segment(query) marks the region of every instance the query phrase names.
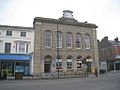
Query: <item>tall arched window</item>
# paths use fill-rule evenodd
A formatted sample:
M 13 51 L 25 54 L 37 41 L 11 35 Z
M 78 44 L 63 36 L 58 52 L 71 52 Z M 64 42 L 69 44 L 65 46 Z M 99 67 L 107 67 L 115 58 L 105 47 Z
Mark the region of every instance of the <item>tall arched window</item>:
M 72 48 L 72 41 L 73 37 L 72 39 L 72 33 L 71 32 L 67 32 L 66 35 L 66 47 L 68 48 Z
M 72 69 L 72 62 L 73 58 L 70 54 L 67 58 L 67 69 Z
M 81 42 L 81 34 L 80 33 L 76 33 L 76 48 L 81 48 L 82 44 L 81 46 L 82 43 Z
M 85 37 L 85 49 L 90 49 L 90 35 L 86 34 Z
M 47 48 L 51 48 L 52 46 L 52 35 L 51 31 L 47 30 L 46 32 L 45 30 L 45 47 Z
M 62 32 L 58 31 L 56 34 L 56 48 L 62 48 Z

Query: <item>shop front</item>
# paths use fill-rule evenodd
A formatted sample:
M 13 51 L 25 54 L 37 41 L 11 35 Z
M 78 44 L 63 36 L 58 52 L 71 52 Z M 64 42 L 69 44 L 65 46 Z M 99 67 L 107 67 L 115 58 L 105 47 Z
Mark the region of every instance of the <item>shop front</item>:
M 29 75 L 31 70 L 30 71 L 31 67 L 30 68 L 31 60 L 31 55 L 19 55 L 13 54 L 15 55 L 7 54 L 1 54 L 0 57 L 0 72 L 2 77 L 6 71 L 7 75 L 8 76 L 15 75 L 15 73 L 20 72 L 24 74 L 22 75 Z

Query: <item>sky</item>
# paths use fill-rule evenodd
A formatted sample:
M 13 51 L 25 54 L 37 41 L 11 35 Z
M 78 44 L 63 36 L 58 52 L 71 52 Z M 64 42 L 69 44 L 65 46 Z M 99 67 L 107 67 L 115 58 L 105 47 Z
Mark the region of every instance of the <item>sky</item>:
M 120 4 L 120 0 L 0 0 L 0 24 L 3 25 L 23 26 L 28 27 L 32 27 L 33 25 L 33 19 L 36 17 L 41 17 L 58 19 L 58 18 L 62 17 L 63 13 L 63 10 L 69 10 L 73 11 L 73 17 L 80 22 L 84 22 L 86 21 L 89 23 L 93 23 L 97 25 L 99 27 L 95 30 L 97 30 L 97 39 L 101 40 L 103 38 L 106 36 L 110 37 L 109 38 L 109 40 L 114 40 L 114 38 L 118 37 L 120 41 Z

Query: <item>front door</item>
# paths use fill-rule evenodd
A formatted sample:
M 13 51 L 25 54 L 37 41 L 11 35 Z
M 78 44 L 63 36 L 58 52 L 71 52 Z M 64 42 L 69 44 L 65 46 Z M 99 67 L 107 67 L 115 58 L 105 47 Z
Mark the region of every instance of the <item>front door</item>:
M 46 73 L 50 73 L 51 65 L 50 63 L 45 63 L 44 66 L 44 72 Z

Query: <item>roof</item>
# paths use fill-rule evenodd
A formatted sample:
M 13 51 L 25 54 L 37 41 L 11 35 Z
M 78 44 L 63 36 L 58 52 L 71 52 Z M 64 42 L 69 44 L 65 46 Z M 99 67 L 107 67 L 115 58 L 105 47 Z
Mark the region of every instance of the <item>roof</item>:
M 114 45 L 120 45 L 120 41 L 117 42 L 112 40 L 110 40 L 108 41 Z
M 33 30 L 33 27 L 27 27 L 21 26 L 17 26 L 5 25 L 0 25 L 0 28 L 8 28 L 21 29 L 28 29 Z
M 89 23 L 85 22 L 78 22 L 78 21 L 74 19 L 70 19 L 62 17 L 58 19 L 47 18 L 39 17 L 35 17 L 34 20 L 33 24 L 35 24 L 35 22 L 40 22 L 49 23 L 58 24 L 69 25 L 83 27 L 92 28 L 96 28 L 99 27 L 94 24 Z

